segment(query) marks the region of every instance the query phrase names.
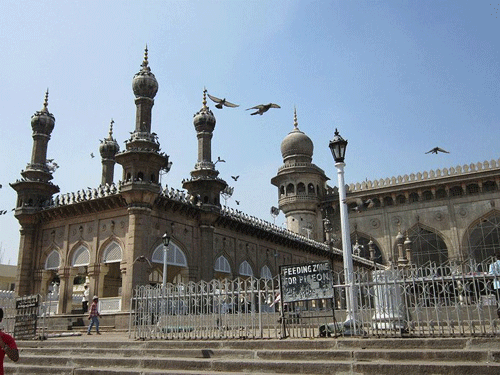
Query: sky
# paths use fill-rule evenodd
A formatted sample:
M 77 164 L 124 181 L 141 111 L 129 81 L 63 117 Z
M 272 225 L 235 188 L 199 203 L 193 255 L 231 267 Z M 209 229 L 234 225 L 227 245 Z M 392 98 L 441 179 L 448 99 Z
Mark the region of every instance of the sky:
M 325 171 L 331 186 L 337 186 L 335 166 L 328 144 L 336 128 L 347 141 L 345 183 L 353 183 L 498 159 L 500 132 L 500 47 L 498 10 L 500 5 L 489 0 L 349 1 L 264 0 L 176 1 L 3 1 L 0 16 L 0 42 L 1 96 L 0 128 L 2 171 L 0 175 L 0 209 L 8 212 L 0 217 L 0 263 L 17 264 L 19 225 L 11 210 L 15 207 L 16 193 L 8 184 L 16 181 L 30 160 L 33 143 L 30 117 L 42 107 L 45 91 L 49 90 L 49 110 L 56 120 L 46 155 L 58 164 L 53 181 L 64 194 L 100 185 L 101 173 L 99 146 L 114 119 L 114 135 L 122 150 L 135 126 L 135 105 L 131 84 L 142 63 L 146 44 L 149 51 L 149 64 L 160 86 L 153 109 L 152 131 L 157 133 L 161 147 L 173 163 L 171 171 L 162 177 L 161 185 L 179 189 L 197 161 L 197 142 L 192 118 L 201 109 L 203 89 L 240 106 L 220 110 L 208 101 L 217 121 L 212 141 L 212 161 L 220 157 L 227 162 L 215 164 L 220 176 L 235 189 L 226 206 L 283 226 L 283 212 L 274 220 L 269 209 L 278 205 L 278 190 L 269 182 L 283 162 L 280 150 L 281 141 L 292 129 L 295 108 L 300 129 L 314 142 L 313 162 Z M 273 101 L 282 108 L 270 110 L 262 116 L 251 116 L 247 108 Z M 451 153 L 425 154 L 436 145 Z M 115 181 L 121 180 L 121 166 L 115 166 Z M 240 176 L 236 182 L 230 176 Z

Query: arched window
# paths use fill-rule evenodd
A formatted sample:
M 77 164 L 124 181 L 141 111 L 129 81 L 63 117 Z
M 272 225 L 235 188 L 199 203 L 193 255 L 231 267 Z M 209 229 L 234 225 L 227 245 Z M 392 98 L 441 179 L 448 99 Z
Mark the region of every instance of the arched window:
M 297 194 L 304 194 L 306 192 L 306 188 L 304 183 L 300 182 L 297 186 Z
M 106 248 L 103 253 L 103 263 L 111 263 L 120 262 L 122 259 L 122 250 L 120 246 L 117 242 L 113 241 Z
M 400 204 L 404 204 L 406 201 L 406 197 L 403 195 L 401 194 L 396 197 L 396 200 L 399 205 Z
M 412 263 L 417 265 L 418 267 L 430 262 L 440 265 L 448 261 L 448 252 L 447 247 L 443 239 L 438 234 L 423 228 L 419 225 L 418 225 L 408 230 L 408 234 L 409 238 L 412 242 L 411 249 L 411 259 Z
M 286 190 L 286 194 L 287 196 L 292 195 L 295 193 L 295 189 L 293 184 L 291 183 L 287 185 Z
M 281 196 L 285 195 L 285 188 L 286 187 L 282 186 L 280 188 L 280 194 Z
M 155 183 L 155 175 L 153 174 L 151 174 L 150 181 L 153 183 Z
M 144 176 L 143 172 L 139 172 L 137 175 L 137 179 L 138 181 L 142 181 L 144 180 Z
M 497 215 L 484 218 L 476 225 L 471 229 L 468 237 L 469 255 L 479 263 L 494 255 L 498 254 L 500 251 L 500 215 Z
M 308 194 L 315 194 L 315 192 L 314 185 L 311 183 L 309 183 L 308 186 Z
M 433 195 L 431 191 L 427 190 L 423 192 L 422 195 L 424 201 L 432 200 L 433 199 Z
M 54 250 L 48 255 L 48 256 L 45 263 L 45 270 L 57 270 L 60 266 L 60 255 L 58 251 Z
M 443 199 L 447 197 L 447 194 L 445 189 L 443 188 L 439 188 L 441 189 L 436 190 L 436 199 Z
M 130 181 L 131 179 L 131 173 L 127 173 L 126 177 L 126 181 Z
M 179 266 L 180 267 L 187 268 L 188 266 L 186 257 L 182 250 L 174 243 L 171 241 L 167 248 L 167 265 Z M 164 246 L 160 245 L 156 247 L 153 253 L 151 261 L 154 263 L 158 263 L 163 264 L 164 260 Z
M 450 189 L 450 196 L 454 197 L 455 196 L 462 196 L 463 194 L 463 190 L 461 186 L 455 186 L 451 188 Z
M 214 269 L 216 272 L 227 273 L 231 274 L 231 269 L 230 265 L 228 261 L 224 256 L 220 256 L 216 261 L 215 264 Z
M 496 191 L 496 185 L 494 181 L 487 181 L 483 183 L 483 191 L 488 192 Z
M 409 203 L 414 203 L 419 201 L 419 197 L 418 193 L 414 192 L 409 195 Z
M 239 270 L 239 274 L 242 276 L 253 276 L 253 271 L 251 266 L 247 261 L 243 261 L 240 265 Z
M 372 200 L 374 207 L 378 208 L 379 207 L 381 206 L 381 203 L 379 198 L 372 198 Z
M 392 197 L 388 196 L 387 196 L 385 197 L 384 198 L 384 205 L 387 206 L 391 206 L 393 205 L 393 201 Z
M 477 184 L 470 184 L 466 186 L 467 195 L 468 194 L 478 194 L 479 192 L 479 185 Z
M 260 277 L 266 279 L 272 279 L 273 277 L 270 268 L 266 265 L 265 265 L 261 268 Z
M 90 259 L 90 253 L 88 249 L 84 246 L 82 245 L 74 252 L 71 265 L 72 267 L 76 267 L 85 266 L 89 265 Z

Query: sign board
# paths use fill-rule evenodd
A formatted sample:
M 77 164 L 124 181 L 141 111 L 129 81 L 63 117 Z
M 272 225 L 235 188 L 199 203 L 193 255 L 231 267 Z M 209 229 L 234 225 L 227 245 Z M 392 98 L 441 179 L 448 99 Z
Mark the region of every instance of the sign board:
M 280 266 L 281 290 L 283 303 L 307 300 L 324 299 L 334 298 L 333 278 L 330 264 L 327 260 L 326 262 L 295 265 L 288 265 Z
M 14 336 L 16 340 L 29 339 L 36 337 L 37 323 L 39 300 L 39 295 L 33 295 L 31 296 L 16 298 L 16 314 L 14 328 Z

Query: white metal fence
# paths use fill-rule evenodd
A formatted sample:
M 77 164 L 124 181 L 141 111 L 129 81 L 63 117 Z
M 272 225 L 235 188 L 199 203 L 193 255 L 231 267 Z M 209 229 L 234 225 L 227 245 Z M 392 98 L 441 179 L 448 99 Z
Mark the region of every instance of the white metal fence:
M 258 279 L 254 278 L 180 284 L 168 284 L 164 291 L 161 287 L 141 286 L 135 289 L 131 302 L 130 335 L 137 339 L 160 339 L 179 338 L 202 339 L 310 337 L 348 334 L 342 324 L 346 316 L 346 288 L 342 273 L 334 274 L 335 298 L 328 300 L 302 301 L 281 306 L 276 300 L 279 293 L 278 279 Z M 357 334 L 368 336 L 451 336 L 500 335 L 500 321 L 497 310 L 500 298 L 500 278 L 488 273 L 488 264 L 450 264 L 438 267 L 431 264 L 421 268 L 393 268 L 374 271 L 356 271 L 355 276 L 355 292 L 358 308 L 356 316 L 358 327 Z

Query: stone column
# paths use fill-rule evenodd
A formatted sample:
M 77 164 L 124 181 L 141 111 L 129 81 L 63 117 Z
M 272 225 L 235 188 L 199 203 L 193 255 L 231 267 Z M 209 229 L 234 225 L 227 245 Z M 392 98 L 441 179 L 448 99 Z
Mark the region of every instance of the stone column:
M 65 267 L 59 269 L 60 275 L 59 298 L 57 314 L 63 314 L 67 312 L 68 304 L 69 306 L 72 296 L 72 289 L 73 283 L 71 279 L 71 267 Z M 69 288 L 71 288 L 71 292 L 69 292 Z
M 109 270 L 109 265 L 105 264 L 100 264 L 99 267 L 99 273 L 97 276 L 98 281 L 97 284 L 97 291 L 96 295 L 100 298 L 104 297 L 104 291 L 105 277 L 107 274 Z
M 21 224 L 20 235 L 20 240 L 17 271 L 15 291 L 18 296 L 31 295 L 34 291 L 33 286 L 33 278 L 32 267 L 34 262 L 33 255 L 35 252 L 34 238 L 35 232 L 35 225 L 31 223 Z

